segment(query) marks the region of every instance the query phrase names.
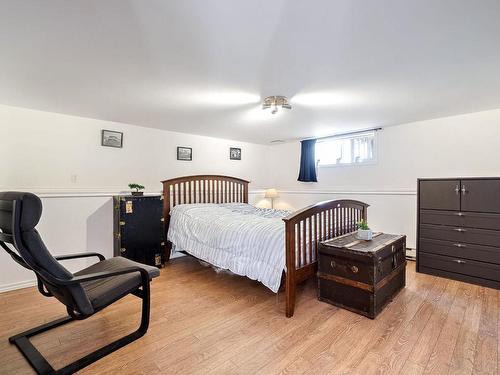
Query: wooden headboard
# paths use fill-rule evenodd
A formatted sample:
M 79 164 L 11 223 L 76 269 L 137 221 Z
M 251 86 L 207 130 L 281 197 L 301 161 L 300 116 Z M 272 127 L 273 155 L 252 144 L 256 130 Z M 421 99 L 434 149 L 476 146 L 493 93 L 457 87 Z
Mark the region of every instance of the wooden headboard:
M 170 210 L 175 206 L 179 204 L 206 203 L 248 203 L 248 187 L 249 181 L 234 177 L 218 175 L 194 175 L 175 178 L 162 181 L 163 185 L 163 190 L 164 206 L 163 215 L 165 222 L 165 229 L 168 230 L 170 215 Z
M 248 187 L 249 181 L 229 176 L 215 175 L 196 175 L 190 176 L 180 177 L 163 181 L 163 187 L 164 201 L 170 203 L 166 206 L 170 212 L 170 209 L 179 204 L 204 203 L 231 203 L 235 202 L 248 203 Z

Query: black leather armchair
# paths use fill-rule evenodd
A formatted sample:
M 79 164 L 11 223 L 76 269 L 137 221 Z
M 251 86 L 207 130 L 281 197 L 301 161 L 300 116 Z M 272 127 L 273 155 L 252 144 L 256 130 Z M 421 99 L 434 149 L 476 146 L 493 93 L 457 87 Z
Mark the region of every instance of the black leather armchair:
M 106 259 L 99 253 L 84 253 L 53 257 L 47 249 L 35 227 L 39 222 L 42 211 L 41 201 L 35 194 L 20 192 L 2 192 L 0 196 L 0 246 L 21 266 L 33 271 L 36 276 L 40 293 L 47 297 L 54 297 L 66 306 L 68 316 L 29 330 L 9 338 L 10 342 L 16 345 L 38 374 L 71 374 L 128 344 L 144 335 L 148 329 L 150 313 L 150 281 L 159 275 L 159 269 L 145 265 L 120 257 Z M 142 314 L 140 326 L 136 331 L 109 344 L 58 370 L 54 369 L 28 339 L 33 336 L 69 322 L 88 318 L 128 294 L 134 294 L 142 299 Z M 74 274 L 69 271 L 58 261 L 97 256 L 98 262 Z

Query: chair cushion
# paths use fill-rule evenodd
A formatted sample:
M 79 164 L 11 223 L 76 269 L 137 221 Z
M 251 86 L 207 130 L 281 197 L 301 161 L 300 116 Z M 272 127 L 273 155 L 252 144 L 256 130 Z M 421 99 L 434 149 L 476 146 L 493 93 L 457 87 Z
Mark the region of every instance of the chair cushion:
M 138 272 L 121 275 L 108 277 L 108 278 L 99 279 L 82 283 L 82 286 L 86 293 L 94 309 L 104 307 L 141 286 L 141 278 Z M 98 272 L 109 271 L 114 271 L 135 266 L 145 269 L 148 273 L 151 281 L 151 279 L 160 275 L 160 270 L 156 267 L 146 265 L 121 257 L 114 257 L 97 263 L 75 273 L 75 276 L 80 276 L 87 275 Z
M 70 280 L 74 275 L 69 271 L 50 254 L 36 229 L 31 230 L 22 232 L 21 236 L 31 259 L 36 263 L 37 267 L 44 270 L 54 277 L 63 280 Z M 81 285 L 73 285 L 66 287 L 71 293 L 78 310 L 84 314 L 93 314 L 93 309 L 91 303 L 86 295 L 84 290 Z M 65 304 L 69 303 L 62 293 L 63 287 L 54 286 L 44 282 L 47 289 L 59 300 Z M 21 253 L 28 262 L 27 254 Z
M 0 199 L 5 200 L 12 201 L 16 200 L 22 202 L 22 208 L 20 220 L 20 226 L 22 231 L 26 231 L 35 228 L 41 218 L 42 210 L 42 203 L 39 197 L 31 193 L 25 192 L 17 192 L 12 191 L 8 192 L 0 192 Z M 5 232 L 10 233 L 12 225 L 12 216 L 10 214 L 0 216 L 0 229 Z

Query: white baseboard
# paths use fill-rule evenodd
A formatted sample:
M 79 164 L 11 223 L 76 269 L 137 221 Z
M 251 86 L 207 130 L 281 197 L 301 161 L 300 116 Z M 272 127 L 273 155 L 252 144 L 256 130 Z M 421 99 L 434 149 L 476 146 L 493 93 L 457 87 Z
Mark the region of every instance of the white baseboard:
M 416 259 L 416 249 L 411 248 L 407 248 L 406 251 L 406 256 L 410 258 Z
M 24 281 L 0 285 L 0 293 L 9 291 L 14 290 L 21 289 L 34 286 L 37 284 L 35 280 L 28 280 Z

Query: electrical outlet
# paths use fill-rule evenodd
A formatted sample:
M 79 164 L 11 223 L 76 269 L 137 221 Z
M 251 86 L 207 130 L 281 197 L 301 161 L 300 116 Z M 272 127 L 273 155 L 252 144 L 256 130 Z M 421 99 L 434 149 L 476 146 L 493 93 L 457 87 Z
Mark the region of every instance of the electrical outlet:
M 72 183 L 77 183 L 77 176 L 76 174 L 72 174 L 70 177 L 71 184 Z

